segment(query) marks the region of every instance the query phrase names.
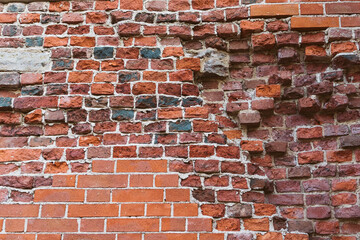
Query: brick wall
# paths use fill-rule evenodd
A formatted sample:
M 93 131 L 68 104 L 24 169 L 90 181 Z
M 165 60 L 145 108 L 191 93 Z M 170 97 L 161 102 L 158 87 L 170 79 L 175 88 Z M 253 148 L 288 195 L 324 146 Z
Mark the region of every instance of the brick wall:
M 360 57 L 358 53 L 360 34 L 360 1 L 286 0 L 183 0 L 117 0 L 119 1 L 10 3 L 0 6 L 0 95 L 0 240 L 302 240 L 359 240 L 360 225 L 359 188 L 360 164 Z

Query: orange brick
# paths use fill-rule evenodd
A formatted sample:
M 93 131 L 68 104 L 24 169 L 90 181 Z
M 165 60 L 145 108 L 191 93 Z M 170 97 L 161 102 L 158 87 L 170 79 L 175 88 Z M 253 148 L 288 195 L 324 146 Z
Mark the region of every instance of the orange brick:
M 68 40 L 68 38 L 64 37 L 60 38 L 62 37 L 45 37 L 44 40 L 44 44 L 43 46 L 47 48 L 52 47 L 67 46 Z
M 241 139 L 242 135 L 242 131 L 240 130 L 229 130 L 227 131 L 223 131 L 223 132 L 227 137 L 229 139 Z
M 14 239 L 19 240 L 35 240 L 36 235 L 34 234 L 25 234 L 21 233 L 23 234 L 0 234 L 0 240 L 10 240 Z M 37 238 L 43 240 L 45 239 L 43 238 Z M 53 238 L 55 239 L 53 240 L 61 240 L 59 239 Z M 52 237 L 51 239 L 53 239 Z
M 110 232 L 154 232 L 159 231 L 159 219 L 136 219 L 132 218 L 134 219 L 108 219 L 107 226 L 107 231 Z
M 115 240 L 116 235 L 114 234 L 65 234 L 64 236 L 64 240 L 85 240 L 83 239 L 90 240 L 97 240 L 101 239 L 102 240 Z
M 27 13 L 25 14 L 21 14 L 20 17 L 20 23 L 24 24 L 28 24 L 33 23 L 40 22 L 40 14 L 32 13 Z
M 15 13 L 1 13 L 0 16 L 0 23 L 13 23 L 17 21 L 17 14 Z
M 166 189 L 166 200 L 172 202 L 189 201 L 190 201 L 190 190 L 188 189 Z
M 90 202 L 109 202 L 110 200 L 110 190 L 106 190 L 102 189 L 97 190 L 93 189 L 95 190 L 88 190 L 87 193 L 87 201 Z
M 109 83 L 105 83 L 103 84 L 92 84 L 91 89 L 91 93 L 95 95 L 112 95 L 114 93 L 114 89 L 115 89 L 113 85 Z
M 75 205 L 69 205 L 68 208 L 68 217 L 114 217 L 118 216 L 119 212 L 119 206 L 115 204 L 77 204 Z
M 195 71 L 200 71 L 200 59 L 198 58 L 184 58 L 180 60 L 177 60 L 176 64 L 176 68 L 179 69 L 189 69 Z
M 200 240 L 223 240 L 224 238 L 224 234 L 220 233 L 200 233 Z
M 0 152 L 0 162 L 11 161 L 19 161 L 38 160 L 40 157 L 41 153 L 41 149 L 6 149 L 8 150 L 1 149 Z
M 120 0 L 120 9 L 133 10 L 142 10 L 143 8 L 143 1 L 141 0 Z
M 256 96 L 259 97 L 272 97 L 277 98 L 275 97 L 280 97 L 281 93 L 281 86 L 277 84 L 272 84 L 274 85 L 260 85 L 256 87 Z
M 167 80 L 167 73 L 165 72 L 149 71 L 144 71 L 143 74 L 143 80 L 156 81 L 162 81 L 162 82 Z
M 29 219 L 28 222 L 27 227 L 27 231 L 32 232 L 77 232 L 78 230 L 78 224 L 76 219 Z
M 308 240 L 309 238 L 308 234 L 291 234 L 289 233 L 285 235 L 285 240 Z
M 261 231 L 268 231 L 269 229 L 269 222 L 268 218 L 262 218 L 260 219 L 244 219 L 244 226 L 246 230 Z
M 144 216 L 145 214 L 145 204 L 122 204 L 121 206 L 121 210 L 120 215 L 123 216 Z
M 167 161 L 165 160 L 119 160 L 117 163 L 117 172 L 124 172 L 128 173 L 141 172 L 166 172 L 167 170 Z
M 51 239 L 52 240 L 61 240 L 61 236 L 62 238 L 61 234 L 38 234 L 37 240 L 47 240 Z M 1 240 L 1 236 L 0 238 Z
M 82 100 L 83 100 L 81 96 L 63 96 L 65 97 L 60 97 L 59 103 L 59 107 L 62 108 L 81 108 L 82 106 Z
M 127 182 L 128 176 L 126 175 L 80 175 L 78 179 L 78 187 L 83 188 L 122 188 L 127 186 Z
M 177 187 L 178 185 L 179 176 L 176 174 L 169 174 L 167 175 L 156 175 L 155 178 L 155 186 L 158 187 Z
M 298 30 L 308 30 L 325 29 L 329 27 L 339 27 L 339 18 L 337 17 L 292 17 L 291 20 L 291 29 Z
M 256 215 L 263 216 L 270 216 L 276 213 L 276 206 L 271 204 L 254 204 L 255 212 Z
M 8 232 L 23 232 L 24 230 L 25 224 L 25 220 L 23 219 L 6 219 L 5 226 L 5 231 Z
M 209 109 L 204 107 L 191 107 L 189 108 L 185 108 L 185 118 L 207 118 L 209 113 Z
M 269 232 L 263 235 L 259 234 L 257 234 L 257 238 L 255 239 L 260 240 L 266 240 L 270 239 L 275 240 L 283 240 L 283 237 L 281 233 L 277 232 Z
M 136 233 L 132 234 L 117 234 L 118 238 L 118 239 L 125 240 L 142 240 L 142 234 L 140 233 Z
M 269 5 L 262 4 L 258 5 L 254 5 L 250 6 L 250 16 L 253 17 L 266 17 L 283 16 L 287 16 L 298 15 L 299 10 L 298 9 L 298 4 L 289 4 Z
M 343 42 L 339 43 L 332 43 L 331 46 L 331 54 L 334 55 L 338 54 L 339 53 L 352 52 L 357 50 L 357 47 L 355 43 L 353 42 Z
M 85 191 L 84 190 L 76 189 L 37 189 L 36 191 L 35 189 L 34 200 L 36 202 L 83 202 L 84 200 Z
M 156 46 L 156 41 L 157 43 L 156 37 L 136 37 L 135 40 L 134 45 L 137 46 Z
M 197 238 L 197 234 L 193 233 L 154 233 L 152 234 L 145 234 L 145 240 L 196 240 Z
M 41 215 L 42 218 L 60 218 L 65 216 L 65 213 L 66 205 L 60 204 L 51 204 L 47 205 L 44 205 L 42 206 Z
M 74 175 L 54 175 L 53 177 L 53 181 L 52 186 L 55 187 L 75 187 L 76 176 Z
M 153 175 L 145 174 L 139 174 L 135 175 L 130 175 L 130 187 L 153 187 Z
M 50 12 L 57 12 L 68 11 L 70 8 L 70 3 L 67 1 L 59 1 L 57 2 L 50 2 L 49 9 Z
M 216 229 L 220 231 L 239 231 L 240 229 L 240 221 L 239 219 L 229 218 L 224 218 L 222 219 L 217 221 L 216 224 Z
M 171 57 L 169 56 L 179 57 L 184 55 L 184 52 L 182 47 L 165 47 L 162 54 L 163 57 Z
M 79 72 L 71 72 L 69 73 L 68 82 L 71 83 L 88 83 L 92 82 L 93 74 L 92 72 L 86 71 L 83 71 Z
M 180 108 L 168 108 L 166 109 L 158 109 L 158 119 L 177 119 L 182 118 L 182 109 Z
M 358 16 L 354 17 L 341 17 L 341 27 L 360 27 L 360 17 L 356 17 Z
M 147 204 L 147 211 L 146 216 L 170 216 L 171 214 L 171 204 L 165 203 L 167 204 Z
M 92 163 L 92 171 L 94 172 L 109 173 L 113 173 L 114 171 L 115 165 L 115 161 L 107 160 L 93 160 Z
M 201 231 L 211 232 L 212 230 L 212 219 L 210 218 L 189 218 L 188 221 L 188 231 L 194 232 Z
M 94 80 L 96 82 L 116 82 L 117 80 L 117 75 L 114 73 L 108 73 L 100 72 L 95 75 Z
M 300 7 L 300 11 L 301 15 L 322 15 L 323 13 L 323 5 L 321 4 L 301 4 Z
M 84 37 L 73 36 L 70 40 L 70 45 L 73 46 L 90 47 L 94 47 L 95 45 L 95 37 Z
M 161 226 L 161 231 L 185 231 L 185 219 L 179 218 L 162 218 Z
M 14 204 L 8 204 L 4 205 L 1 206 L 4 206 L 0 208 L 0 217 L 38 217 L 39 213 L 39 205 L 33 205 L 35 204 L 30 205 L 28 204 L 24 205 Z
M 122 190 L 114 190 L 113 193 L 113 201 L 118 202 L 162 202 L 163 200 L 163 190 L 159 189 L 124 189 Z
M 261 141 L 251 141 L 243 140 L 245 141 L 241 141 L 241 149 L 246 151 L 253 152 L 262 152 L 264 150 L 263 147 L 263 142 Z
M 192 203 L 178 203 L 180 204 L 175 204 L 173 205 L 174 209 L 174 216 L 198 216 L 198 204 Z
M 80 231 L 85 232 L 103 232 L 104 230 L 104 219 L 81 219 L 80 227 Z

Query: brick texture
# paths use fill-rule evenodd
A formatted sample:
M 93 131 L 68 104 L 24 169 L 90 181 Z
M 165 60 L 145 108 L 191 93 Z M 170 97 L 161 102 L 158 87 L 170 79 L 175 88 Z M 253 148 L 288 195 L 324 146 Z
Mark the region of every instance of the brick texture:
M 0 239 L 13 240 L 254 240 L 359 240 L 360 219 L 359 194 L 360 160 L 360 57 L 359 52 L 360 26 L 360 1 L 215 0 L 100 0 L 96 1 L 60 1 L 20 3 L 5 3 L 0 5 L 0 51 L 8 62 L 1 64 L 0 85 Z M 42 59 L 21 59 L 31 55 Z

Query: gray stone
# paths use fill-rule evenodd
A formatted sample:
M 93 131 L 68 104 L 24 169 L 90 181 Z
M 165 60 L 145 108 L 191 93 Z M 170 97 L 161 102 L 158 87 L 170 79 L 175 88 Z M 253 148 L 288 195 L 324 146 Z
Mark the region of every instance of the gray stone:
M 13 88 L 19 87 L 20 85 L 20 75 L 17 73 L 0 73 L 0 87 Z
M 45 51 L 33 49 L 0 49 L 0 71 L 9 71 L 32 72 L 42 72 L 50 70 L 51 63 L 50 59 L 51 55 L 49 51 Z
M 227 209 L 227 211 L 228 217 L 239 218 L 251 217 L 252 215 L 252 209 L 251 205 L 236 204 L 232 206 L 229 206 Z
M 202 58 L 202 62 L 201 71 L 204 74 L 215 75 L 221 77 L 227 77 L 229 74 L 229 55 L 226 53 L 213 49 L 208 49 L 201 53 L 200 53 L 198 57 Z

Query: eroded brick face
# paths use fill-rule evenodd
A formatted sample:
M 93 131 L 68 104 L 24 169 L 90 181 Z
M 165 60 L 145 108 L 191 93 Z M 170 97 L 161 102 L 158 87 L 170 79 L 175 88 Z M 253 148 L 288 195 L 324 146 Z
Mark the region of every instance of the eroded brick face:
M 360 31 L 360 2 L 306 1 L 192 0 L 119 0 L 115 1 L 82 1 L 11 3 L 0 5 L 0 59 L 9 61 L 1 63 L 0 86 L 0 239 L 23 240 L 292 240 L 357 240 L 360 229 L 359 185 L 360 167 L 360 58 L 358 54 Z M 22 58 L 38 55 L 39 59 Z

